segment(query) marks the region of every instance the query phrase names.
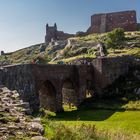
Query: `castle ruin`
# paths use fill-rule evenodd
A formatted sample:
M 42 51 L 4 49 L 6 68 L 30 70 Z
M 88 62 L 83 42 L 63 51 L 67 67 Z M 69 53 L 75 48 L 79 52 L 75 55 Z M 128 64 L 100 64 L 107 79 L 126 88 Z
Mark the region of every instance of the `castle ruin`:
M 46 33 L 45 40 L 45 44 L 47 44 L 53 40 L 65 40 L 69 38 L 69 37 L 73 37 L 75 35 L 66 33 L 62 32 L 64 31 L 59 31 L 57 30 L 57 26 L 55 22 L 54 26 L 49 26 L 49 24 L 46 25 Z
M 88 29 L 86 33 L 87 34 L 98 33 L 102 33 L 109 32 L 116 28 L 122 28 L 126 31 L 134 31 L 138 30 L 140 25 L 137 23 L 136 12 L 135 10 L 130 10 L 132 11 L 125 11 L 109 13 L 95 14 L 91 16 L 91 25 Z M 54 26 L 49 26 L 47 23 L 46 27 L 46 31 L 45 42 L 47 44 L 53 40 L 65 40 L 69 38 L 74 36 L 74 34 L 72 34 L 64 33 L 63 31 L 59 31 L 58 32 L 56 23 L 55 22 Z
M 103 33 L 111 31 L 116 28 L 122 28 L 126 31 L 136 31 L 137 29 L 137 24 L 136 11 L 132 10 L 133 11 L 126 11 L 110 13 L 95 14 L 91 16 L 91 25 L 87 31 L 88 34 L 95 33 Z

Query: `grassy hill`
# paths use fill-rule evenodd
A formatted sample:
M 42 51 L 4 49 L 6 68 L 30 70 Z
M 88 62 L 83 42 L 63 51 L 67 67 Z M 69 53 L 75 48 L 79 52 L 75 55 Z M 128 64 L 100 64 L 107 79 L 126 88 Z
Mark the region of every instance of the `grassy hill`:
M 8 61 L 13 64 L 26 63 L 31 63 L 33 60 L 38 58 L 42 60 L 42 63 L 59 63 L 57 62 L 62 61 L 65 63 L 70 63 L 74 61 L 75 60 L 83 58 L 95 58 L 99 56 L 99 50 L 97 46 L 98 42 L 102 42 L 104 43 L 107 37 L 107 33 L 103 34 L 94 34 L 81 37 L 77 37 L 69 39 L 71 43 L 66 43 L 62 41 L 56 42 L 56 44 L 46 46 L 45 44 L 37 44 L 20 50 L 13 52 L 9 54 L 5 54 L 5 56 L 0 56 L 0 61 L 4 61 L 4 60 Z M 126 39 L 124 43 L 123 42 L 123 47 L 117 48 L 115 50 L 111 48 L 106 48 L 107 51 L 106 56 L 110 56 L 127 55 L 132 55 L 136 57 L 140 58 L 140 32 L 138 31 L 136 32 L 126 32 L 125 35 Z
M 131 79 L 133 81 L 129 82 L 130 79 L 126 79 L 123 84 L 122 81 L 119 86 L 119 91 L 125 93 L 125 96 L 119 98 L 113 97 L 106 99 L 99 100 L 95 100 L 91 98 L 87 99 L 81 104 L 79 108 L 74 107 L 70 109 L 68 106 L 64 106 L 65 112 L 60 113 L 56 113 L 43 110 L 36 116 L 42 117 L 42 123 L 45 128 L 45 136 L 51 140 L 107 140 L 140 140 L 140 97 L 133 94 L 131 89 L 140 89 L 139 81 L 135 81 L 135 79 Z M 41 63 L 45 64 L 49 63 L 51 64 L 57 63 L 62 61 L 65 63 L 72 63 L 76 60 L 85 58 L 90 60 L 99 56 L 99 50 L 97 46 L 99 42 L 103 42 L 105 44 L 108 37 L 108 33 L 103 34 L 94 34 L 80 37 L 70 38 L 68 42 L 63 41 L 55 42 L 47 46 L 44 43 L 35 45 L 7 54 L 0 56 L 0 61 L 8 61 L 12 64 L 17 64 L 32 63 L 33 59 L 39 59 Z M 125 32 L 125 40 L 122 44 L 118 45 L 116 49 L 106 47 L 106 56 L 109 57 L 124 55 L 132 55 L 137 58 L 140 58 L 140 32 Z M 131 78 L 135 78 L 132 74 Z

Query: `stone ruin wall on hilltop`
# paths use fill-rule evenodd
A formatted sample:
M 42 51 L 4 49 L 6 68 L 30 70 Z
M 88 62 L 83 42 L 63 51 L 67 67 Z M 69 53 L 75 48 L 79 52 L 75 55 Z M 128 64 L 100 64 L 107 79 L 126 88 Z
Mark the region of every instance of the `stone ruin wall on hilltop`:
M 140 24 L 137 23 L 136 11 L 132 10 L 131 11 L 127 11 L 117 12 L 109 13 L 95 14 L 91 16 L 91 25 L 85 33 L 86 34 L 98 33 L 102 33 L 109 32 L 116 28 L 122 28 L 126 31 L 136 31 L 140 29 Z M 46 27 L 46 31 L 45 42 L 47 44 L 53 40 L 65 40 L 71 37 L 73 37 L 76 35 L 72 34 L 64 33 L 63 31 L 59 31 L 58 32 L 56 23 L 55 22 L 54 26 L 49 26 L 47 23 Z
M 57 26 L 55 22 L 54 26 L 49 26 L 47 23 L 46 28 L 45 43 L 46 44 L 50 44 L 48 43 L 52 41 L 52 40 L 56 41 L 57 40 L 65 40 L 69 38 L 75 36 L 72 34 L 64 33 L 63 31 L 59 31 L 57 30 Z
M 136 11 L 122 11 L 122 12 L 106 13 L 100 14 L 96 14 L 91 16 L 91 25 L 89 29 L 88 28 L 87 33 L 103 33 L 111 31 L 116 28 L 122 28 L 126 31 L 136 31 L 137 29 L 137 24 Z

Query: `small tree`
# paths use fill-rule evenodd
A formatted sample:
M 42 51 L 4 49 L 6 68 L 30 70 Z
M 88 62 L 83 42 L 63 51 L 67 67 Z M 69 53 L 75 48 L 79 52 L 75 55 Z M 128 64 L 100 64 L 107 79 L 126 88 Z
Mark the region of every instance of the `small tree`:
M 39 56 L 37 56 L 34 58 L 35 62 L 35 63 L 42 64 L 47 64 L 50 60 L 47 55 L 41 56 L 40 54 Z
M 107 48 L 113 48 L 115 50 L 117 48 L 121 47 L 123 44 L 125 40 L 125 36 L 124 29 L 120 28 L 117 28 L 107 34 L 107 38 L 105 42 Z
M 88 34 L 85 33 L 87 32 L 80 31 L 76 33 L 76 37 L 82 37 Z

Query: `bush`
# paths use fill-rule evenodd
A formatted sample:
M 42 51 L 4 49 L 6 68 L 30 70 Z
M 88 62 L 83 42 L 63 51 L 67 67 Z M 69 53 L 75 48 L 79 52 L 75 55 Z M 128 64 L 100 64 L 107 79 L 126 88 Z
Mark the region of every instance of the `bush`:
M 87 48 L 86 47 L 82 47 L 80 48 L 76 49 L 78 50 L 69 51 L 68 55 L 69 53 L 69 56 L 77 56 L 78 55 L 87 53 Z
M 114 50 L 122 46 L 125 40 L 125 38 L 124 29 L 120 28 L 117 28 L 107 34 L 107 38 L 105 42 L 107 48 L 113 48 Z
M 42 123 L 44 123 L 44 125 L 46 132 L 45 136 L 50 138 L 52 140 L 85 140 L 83 139 L 92 140 L 102 140 L 100 139 L 104 140 L 106 136 L 99 134 L 99 130 L 96 129 L 95 125 L 86 125 L 84 124 L 71 126 L 65 125 L 61 123 L 56 123 L 53 121 L 49 120 L 47 121 L 43 119 Z
M 47 55 L 43 56 L 39 56 L 41 55 L 38 56 L 34 59 L 37 64 L 47 64 L 50 60 Z
M 84 32 L 80 31 L 76 33 L 76 37 L 82 37 L 88 35 Z

